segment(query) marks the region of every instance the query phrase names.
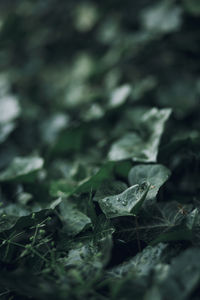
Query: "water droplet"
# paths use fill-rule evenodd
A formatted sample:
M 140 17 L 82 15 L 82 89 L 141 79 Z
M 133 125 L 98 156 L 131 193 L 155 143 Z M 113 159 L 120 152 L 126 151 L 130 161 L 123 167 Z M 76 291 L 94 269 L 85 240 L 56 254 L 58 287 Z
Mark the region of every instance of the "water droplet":
M 101 202 L 106 203 L 107 202 L 107 198 L 105 198 L 101 200 L 103 201 Z
M 117 201 L 120 202 L 120 198 L 118 197 L 117 196 Z
M 127 204 L 127 200 L 123 200 L 122 203 L 123 206 L 126 206 Z
M 102 202 L 107 208 L 111 207 L 111 204 L 109 200 L 111 199 L 107 198 L 104 198 L 103 200 L 102 198 Z

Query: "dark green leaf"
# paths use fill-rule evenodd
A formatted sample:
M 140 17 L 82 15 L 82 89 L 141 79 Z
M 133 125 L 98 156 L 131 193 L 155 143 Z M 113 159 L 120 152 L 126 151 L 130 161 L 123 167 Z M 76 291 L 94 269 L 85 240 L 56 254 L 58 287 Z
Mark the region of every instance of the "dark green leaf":
M 137 184 L 127 189 L 123 192 L 117 195 L 106 197 L 98 201 L 100 206 L 102 210 L 105 214 L 107 218 L 112 218 L 120 216 L 124 216 L 133 215 L 137 214 L 141 207 L 144 201 L 149 189 L 149 183 L 145 182 L 144 181 L 141 185 Z
M 124 277 L 126 275 L 131 272 L 132 273 L 139 277 L 141 276 L 148 275 L 150 271 L 154 268 L 156 264 L 160 262 L 163 251 L 167 248 L 167 244 L 160 243 L 155 246 L 147 246 L 143 251 L 139 253 L 133 258 L 118 266 L 114 268 L 108 272 L 109 276 L 112 276 L 120 278 Z
M 89 217 L 88 217 L 82 212 L 78 209 L 76 203 L 74 203 L 68 199 L 64 198 L 58 206 L 59 210 L 59 215 L 61 220 L 63 224 L 63 231 L 70 235 L 75 235 L 79 233 L 87 226 L 91 224 L 91 221 Z

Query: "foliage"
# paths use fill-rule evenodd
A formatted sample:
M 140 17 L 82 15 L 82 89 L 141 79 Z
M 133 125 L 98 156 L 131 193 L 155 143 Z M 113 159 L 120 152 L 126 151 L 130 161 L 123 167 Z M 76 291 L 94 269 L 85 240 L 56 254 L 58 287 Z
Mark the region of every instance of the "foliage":
M 198 0 L 164 0 L 160 1 L 144 0 L 67 1 L 63 0 L 9 0 L 0 2 L 0 209 L 0 299 L 5 300 L 87 299 L 96 300 L 164 300 L 168 299 L 187 300 L 199 300 L 200 268 L 200 184 L 198 179 L 200 170 L 200 130 L 199 119 L 200 103 L 199 50 L 200 24 L 200 6 Z

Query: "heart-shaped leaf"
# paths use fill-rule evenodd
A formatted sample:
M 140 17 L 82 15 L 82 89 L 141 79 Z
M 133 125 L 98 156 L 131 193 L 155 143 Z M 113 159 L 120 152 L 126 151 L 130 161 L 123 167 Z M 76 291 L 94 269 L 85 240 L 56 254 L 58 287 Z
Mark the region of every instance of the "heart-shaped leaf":
M 162 109 L 152 108 L 144 113 L 141 118 L 139 126 L 141 132 L 130 132 L 126 133 L 123 137 L 118 140 L 112 145 L 110 150 L 108 154 L 108 159 L 116 161 L 130 158 L 134 161 L 147 162 L 156 162 L 157 158 L 159 144 L 164 129 L 164 125 L 171 113 L 171 109 Z
M 144 182 L 141 184 L 137 184 L 127 189 L 122 193 L 117 195 L 106 197 L 98 201 L 101 208 L 107 218 L 112 218 L 120 216 L 136 215 L 139 210 L 148 192 L 150 185 L 148 182 Z

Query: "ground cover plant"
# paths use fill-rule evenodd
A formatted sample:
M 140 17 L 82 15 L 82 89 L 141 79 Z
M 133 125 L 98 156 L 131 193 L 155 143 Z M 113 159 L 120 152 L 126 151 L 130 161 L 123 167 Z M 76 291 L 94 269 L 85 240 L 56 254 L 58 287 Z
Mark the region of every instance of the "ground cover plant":
M 169 300 L 198 300 L 200 291 L 200 122 L 200 71 L 200 6 L 198 0 L 164 0 L 160 1 L 144 0 L 67 1 L 63 0 L 9 0 L 0 2 L 0 204 L 0 300 L 86 299 L 99 300 Z

